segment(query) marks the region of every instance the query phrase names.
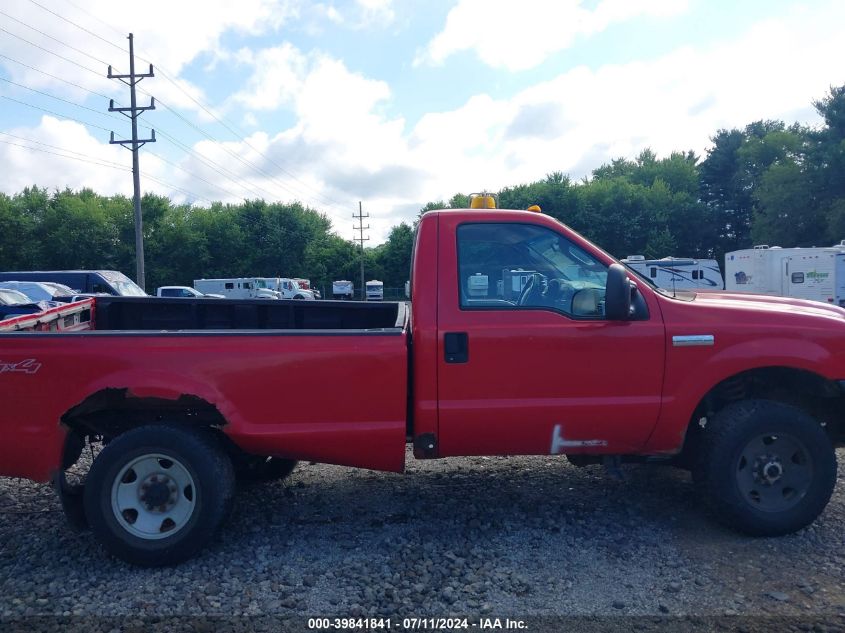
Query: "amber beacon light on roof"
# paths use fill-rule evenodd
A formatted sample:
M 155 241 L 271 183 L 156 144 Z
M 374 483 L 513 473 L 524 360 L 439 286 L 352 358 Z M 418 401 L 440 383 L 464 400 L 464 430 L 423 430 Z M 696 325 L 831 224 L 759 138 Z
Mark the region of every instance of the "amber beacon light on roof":
M 470 194 L 470 209 L 494 209 L 498 208 L 496 197 L 494 194 L 486 192 Z M 531 205 L 526 209 L 529 211 L 541 213 L 542 211 L 539 205 Z

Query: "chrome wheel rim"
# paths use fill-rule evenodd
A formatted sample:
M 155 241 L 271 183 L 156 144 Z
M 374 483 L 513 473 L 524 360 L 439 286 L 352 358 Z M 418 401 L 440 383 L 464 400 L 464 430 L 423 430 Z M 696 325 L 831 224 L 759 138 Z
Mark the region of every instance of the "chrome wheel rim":
M 168 455 L 155 453 L 142 455 L 127 463 L 119 472 L 112 485 L 111 504 L 113 515 L 122 528 L 134 536 L 147 540 L 157 540 L 169 537 L 183 529 L 192 518 L 196 505 L 196 485 L 189 471 L 181 462 Z

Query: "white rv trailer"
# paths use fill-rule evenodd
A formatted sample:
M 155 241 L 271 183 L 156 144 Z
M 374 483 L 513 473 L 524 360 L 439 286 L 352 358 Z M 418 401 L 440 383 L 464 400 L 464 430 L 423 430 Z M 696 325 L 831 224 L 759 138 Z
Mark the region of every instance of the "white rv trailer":
M 348 299 L 352 299 L 354 294 L 354 286 L 352 281 L 344 280 L 338 280 L 332 282 L 332 293 L 335 298 Z
M 366 301 L 381 301 L 384 297 L 384 286 L 382 281 L 378 280 L 371 280 L 366 282 L 365 286 L 366 294 Z
M 698 289 L 707 289 L 720 290 L 724 288 L 724 282 L 717 262 L 713 259 L 701 259 L 668 257 L 660 259 L 647 259 L 641 255 L 631 255 L 620 261 L 659 287 L 671 290 Z
M 280 299 L 282 294 L 271 288 L 263 278 L 232 278 L 230 279 L 204 279 L 194 280 L 193 287 L 198 291 L 204 294 L 212 293 L 231 299 L 248 299 L 252 298 L 269 299 Z
M 725 254 L 726 290 L 783 296 L 820 301 L 845 307 L 845 242 L 829 247 L 787 248 L 762 246 L 730 252 Z

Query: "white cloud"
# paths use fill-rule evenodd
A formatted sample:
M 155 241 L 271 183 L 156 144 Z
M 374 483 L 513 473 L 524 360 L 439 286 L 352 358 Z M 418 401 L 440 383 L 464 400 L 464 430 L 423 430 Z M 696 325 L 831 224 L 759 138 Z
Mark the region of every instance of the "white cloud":
M 425 115 L 413 131 L 415 159 L 439 164 L 438 190 L 429 193 L 428 200 L 471 189 L 496 188 L 538 180 L 549 172 L 561 170 L 579 178 L 602 163 L 621 156 L 632 157 L 648 146 L 663 156 L 674 150 L 692 149 L 703 155 L 711 136 L 721 127 L 740 127 L 762 118 L 793 120 L 798 112 L 805 113 L 811 101 L 824 95 L 829 85 L 845 84 L 845 73 L 839 61 L 845 57 L 845 40 L 839 36 L 839 26 L 845 19 L 845 5 L 831 2 L 827 7 L 812 12 L 799 8 L 787 15 L 762 22 L 737 39 L 701 47 L 688 46 L 651 61 L 638 61 L 592 69 L 582 66 L 527 89 L 509 99 L 495 100 L 485 95 L 475 96 L 457 111 Z
M 6 33 L 0 33 L 0 54 L 62 78 L 69 77 L 85 88 L 124 100 L 128 99 L 125 85 L 105 78 L 108 64 L 113 65 L 115 72 L 128 72 L 128 32 L 134 32 L 137 72 L 146 72 L 149 58 L 161 71 L 165 71 L 196 99 L 205 100 L 201 89 L 177 77 L 183 68 L 203 52 L 216 53 L 222 35 L 227 31 L 255 34 L 277 29 L 297 15 L 299 0 L 240 0 L 236 3 L 225 0 L 150 0 L 144 4 L 117 3 L 107 0 L 89 0 L 80 3 L 82 10 L 66 5 L 54 9 L 56 13 L 90 31 L 80 29 L 31 3 L 17 2 L 3 8 L 18 21 L 8 21 L 4 28 L 18 36 L 85 66 L 88 71 Z M 34 87 L 48 87 L 55 93 L 79 96 L 79 91 L 58 80 L 5 59 L 0 59 L 0 63 L 15 79 Z M 196 103 L 165 79 L 155 79 L 155 94 L 172 107 L 200 110 Z M 30 25 L 60 41 L 56 42 L 23 25 Z M 139 88 L 151 90 L 150 83 L 142 83 Z M 85 53 L 72 50 L 69 45 Z
M 718 127 L 742 126 L 761 117 L 792 121 L 831 86 L 845 83 L 845 42 L 839 28 L 845 21 L 845 3 L 829 2 L 768 19 L 733 39 L 678 49 L 653 60 L 597 67 L 577 67 L 504 99 L 481 94 L 468 97 L 458 109 L 425 114 L 412 126 L 391 111 L 395 91 L 388 83 L 351 70 L 344 61 L 319 52 L 304 51 L 285 43 L 261 50 L 242 49 L 232 54 L 247 78 L 227 106 L 248 126 L 256 113 L 263 123 L 276 115 L 289 121 L 282 130 L 256 131 L 245 140 L 221 144 L 204 141 L 194 145 L 194 150 L 218 166 L 212 167 L 191 155 L 178 161 L 193 176 L 161 163 L 150 152 L 164 152 L 165 146 L 142 149 L 143 189 L 185 197 L 144 177 L 145 173 L 209 199 L 232 201 L 255 196 L 286 201 L 297 199 L 328 213 L 340 235 L 351 237 L 352 215 L 361 199 L 370 215 L 372 244 L 384 239 L 393 223 L 412 219 L 426 202 L 486 188 L 493 190 L 541 179 L 551 171 L 569 172 L 577 179 L 611 158 L 634 155 L 647 146 L 664 155 L 673 150 L 693 149 L 702 154 Z M 125 173 L 0 145 L 0 190 L 14 192 L 27 185 L 89 187 L 101 192 L 131 194 L 131 178 Z M 39 126 L 19 131 L 20 135 L 129 164 L 127 151 L 100 143 L 77 125 L 45 118 Z M 623 18 L 647 4 L 603 1 L 594 12 L 599 25 Z
M 512 71 L 524 70 L 537 66 L 552 54 L 571 47 L 578 37 L 589 36 L 602 31 L 612 24 L 644 15 L 665 17 L 686 11 L 688 0 L 602 0 L 593 10 L 583 7 L 583 0 L 523 0 L 516 2 L 509 0 L 460 0 L 447 17 L 446 25 L 417 56 L 416 65 L 427 63 L 438 65 L 457 52 L 472 50 L 487 65 Z

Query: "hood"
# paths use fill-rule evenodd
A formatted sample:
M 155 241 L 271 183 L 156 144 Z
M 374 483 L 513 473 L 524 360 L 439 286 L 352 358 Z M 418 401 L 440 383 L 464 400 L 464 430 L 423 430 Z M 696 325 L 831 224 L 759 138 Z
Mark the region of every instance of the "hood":
M 713 292 L 696 292 L 693 300 L 695 304 L 717 307 L 722 306 L 726 308 L 744 308 L 758 312 L 770 311 L 782 313 L 801 314 L 811 316 L 819 316 L 841 320 L 845 319 L 845 309 L 834 305 L 821 302 L 787 297 L 742 293 L 726 291 L 717 291 Z

